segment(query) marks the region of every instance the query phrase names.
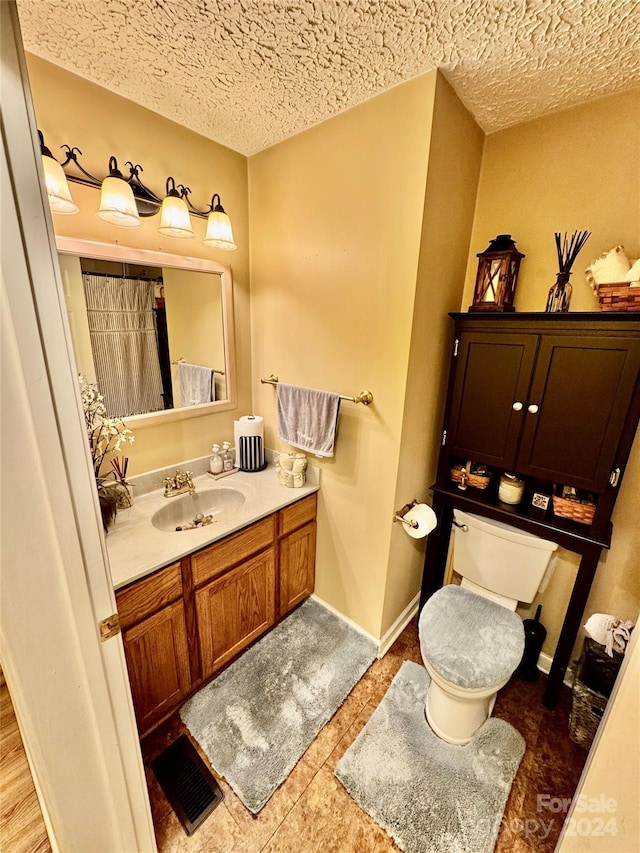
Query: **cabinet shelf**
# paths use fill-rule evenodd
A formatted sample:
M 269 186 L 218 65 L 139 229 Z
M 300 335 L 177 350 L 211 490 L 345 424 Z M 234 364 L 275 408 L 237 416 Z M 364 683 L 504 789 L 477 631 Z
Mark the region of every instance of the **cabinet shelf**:
M 554 515 L 550 507 L 544 515 L 534 516 L 535 510 L 526 505 L 510 506 L 497 500 L 493 494 L 471 489 L 464 493 L 452 485 L 443 487 L 435 484 L 431 486 L 432 491 L 442 496 L 444 502 L 453 507 L 465 511 L 482 515 L 520 528 L 540 537 L 555 541 L 568 550 L 581 554 L 585 546 L 595 545 L 609 549 L 611 543 L 612 527 L 610 521 L 603 537 L 591 535 L 589 526 Z

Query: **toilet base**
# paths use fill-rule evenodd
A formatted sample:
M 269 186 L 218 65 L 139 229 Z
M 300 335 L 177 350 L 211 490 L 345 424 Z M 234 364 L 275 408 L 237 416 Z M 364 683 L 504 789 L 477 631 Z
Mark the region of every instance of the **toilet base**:
M 425 705 L 425 717 L 434 734 L 444 741 L 453 745 L 463 745 L 469 742 L 473 736 L 492 713 L 498 690 L 507 683 L 508 679 L 488 691 L 460 690 L 448 684 L 444 690 L 430 671 L 431 680 L 427 693 Z

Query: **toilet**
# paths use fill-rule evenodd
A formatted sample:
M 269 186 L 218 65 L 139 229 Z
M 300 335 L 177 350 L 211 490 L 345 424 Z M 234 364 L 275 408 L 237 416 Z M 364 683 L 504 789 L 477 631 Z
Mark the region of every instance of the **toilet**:
M 419 621 L 420 648 L 424 664 L 431 679 L 426 698 L 425 716 L 433 732 L 446 742 L 459 745 L 466 744 L 491 714 L 498 691 L 508 682 L 521 660 L 524 649 L 524 631 L 522 621 L 515 612 L 518 602 L 530 603 L 537 593 L 557 544 L 516 529 L 505 524 L 455 510 L 454 515 L 454 543 L 453 566 L 462 579 L 461 585 L 451 584 L 440 589 L 424 604 Z

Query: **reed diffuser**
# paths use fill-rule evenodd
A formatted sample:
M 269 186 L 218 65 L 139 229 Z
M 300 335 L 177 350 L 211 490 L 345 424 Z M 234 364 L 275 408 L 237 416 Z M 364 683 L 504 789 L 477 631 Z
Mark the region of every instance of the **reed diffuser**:
M 590 235 L 590 231 L 575 231 L 569 240 L 566 231 L 562 236 L 559 232 L 555 232 L 555 238 L 559 268 L 556 283 L 550 288 L 546 308 L 546 312 L 568 312 L 572 291 L 572 286 L 569 281 L 573 264 Z

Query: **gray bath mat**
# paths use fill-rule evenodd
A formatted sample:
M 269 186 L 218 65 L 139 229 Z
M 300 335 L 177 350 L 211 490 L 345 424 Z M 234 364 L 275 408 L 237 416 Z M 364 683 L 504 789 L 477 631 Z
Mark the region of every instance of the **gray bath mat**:
M 330 719 L 375 658 L 377 649 L 372 642 L 316 602 L 308 600 L 214 680 L 184 704 L 180 711 L 182 720 L 207 755 L 214 769 L 223 776 L 251 812 L 257 813 L 285 779 L 326 722 Z
M 524 740 L 512 726 L 500 719 L 490 718 L 466 746 L 447 745 L 432 733 L 424 717 L 424 703 L 430 676 L 416 663 L 404 662 L 384 698 L 361 733 L 337 765 L 335 774 L 358 804 L 374 818 L 406 853 L 424 853 L 431 850 L 440 853 L 490 853 L 494 847 L 510 788 L 524 752 Z

